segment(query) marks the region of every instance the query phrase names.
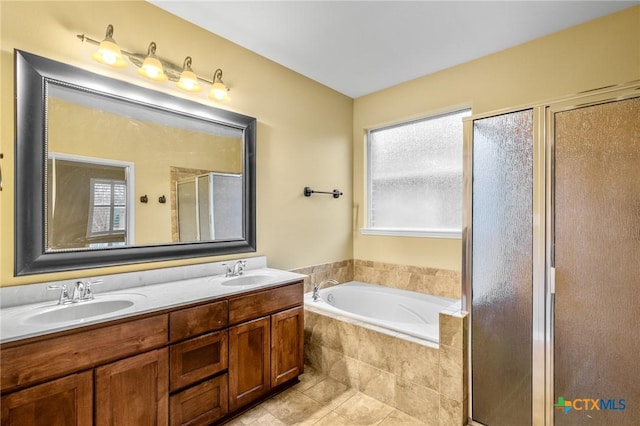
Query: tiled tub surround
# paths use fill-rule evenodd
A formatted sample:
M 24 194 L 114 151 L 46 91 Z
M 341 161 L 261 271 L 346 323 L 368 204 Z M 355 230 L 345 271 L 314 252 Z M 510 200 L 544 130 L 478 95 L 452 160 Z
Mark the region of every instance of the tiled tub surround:
M 466 358 L 467 313 L 451 310 L 439 312 L 440 345 L 435 344 L 338 316 L 331 317 L 315 311 L 313 306 L 305 305 L 305 362 L 326 375 L 382 402 L 398 409 L 431 425 L 464 425 L 467 417 Z
M 306 293 L 312 291 L 313 283 L 319 283 L 332 278 L 340 283 L 354 280 L 353 279 L 353 260 L 345 260 L 336 262 L 300 268 L 292 270 L 292 272 L 307 275 L 304 282 L 304 292 Z M 326 284 L 327 288 L 332 284 Z
M 457 299 L 461 299 L 461 273 L 457 271 L 434 268 L 405 265 L 355 259 L 353 263 L 353 280 L 423 293 Z
M 311 291 L 313 283 L 319 283 L 328 279 L 334 279 L 341 283 L 352 281 L 359 281 L 423 293 L 457 299 L 461 298 L 461 273 L 458 271 L 381 262 L 355 259 L 334 262 L 295 269 L 291 271 L 309 276 L 305 281 L 305 292 Z

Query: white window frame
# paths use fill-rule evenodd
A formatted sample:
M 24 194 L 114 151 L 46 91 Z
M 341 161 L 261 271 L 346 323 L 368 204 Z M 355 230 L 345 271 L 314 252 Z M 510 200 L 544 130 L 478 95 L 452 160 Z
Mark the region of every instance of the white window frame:
M 372 197 L 371 176 L 370 149 L 371 132 L 412 124 L 418 122 L 435 119 L 442 117 L 467 111 L 469 117 L 471 114 L 471 108 L 467 106 L 453 109 L 440 113 L 431 115 L 416 119 L 368 129 L 366 130 L 365 151 L 366 173 L 365 187 L 366 201 L 365 220 L 366 226 L 360 229 L 361 235 L 405 237 L 437 238 L 450 239 L 462 239 L 462 228 L 458 231 L 431 229 L 391 228 L 371 227 L 371 203 Z M 460 160 L 461 166 L 460 173 L 462 173 L 462 164 L 463 160 L 461 156 Z M 461 149 L 464 141 L 461 137 L 460 142 Z M 460 126 L 464 126 L 461 121 Z
M 54 174 L 52 191 L 56 192 L 55 183 L 55 164 L 57 160 L 62 160 L 92 164 L 120 167 L 124 168 L 125 172 L 125 179 L 127 202 L 126 208 L 125 241 L 125 245 L 131 245 L 135 244 L 135 204 L 134 200 L 135 176 L 135 163 L 130 162 L 92 157 L 70 154 L 54 152 L 48 152 L 48 158 L 52 160 L 53 173 Z M 55 210 L 55 197 L 52 201 L 54 205 L 50 207 Z M 102 248 L 97 246 L 90 248 Z
M 122 206 L 125 208 L 124 229 L 120 230 L 114 229 L 115 217 L 115 208 L 120 206 L 114 203 L 115 195 L 114 189 L 116 185 L 123 186 L 125 190 L 125 194 L 127 194 L 127 186 L 126 181 L 120 180 L 97 178 L 90 178 L 91 188 L 90 203 L 89 210 L 87 232 L 87 238 L 117 235 L 124 235 L 126 240 L 128 220 L 126 212 L 128 208 L 126 196 L 125 197 L 125 204 Z M 92 230 L 96 210 L 96 207 L 108 207 L 110 211 L 109 230 L 100 232 Z M 109 185 L 111 188 L 111 199 L 109 205 L 97 205 L 95 201 L 95 192 L 96 184 Z

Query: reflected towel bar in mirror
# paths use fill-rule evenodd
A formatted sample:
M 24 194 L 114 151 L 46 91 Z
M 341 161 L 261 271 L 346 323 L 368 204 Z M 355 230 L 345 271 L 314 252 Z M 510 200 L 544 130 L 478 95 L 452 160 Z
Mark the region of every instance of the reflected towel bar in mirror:
M 333 189 L 333 191 L 329 192 L 323 191 L 319 191 L 313 190 L 309 187 L 305 187 L 304 190 L 304 196 L 309 197 L 314 193 L 324 194 L 328 194 L 333 196 L 333 198 L 339 198 L 339 197 L 344 194 L 337 189 Z

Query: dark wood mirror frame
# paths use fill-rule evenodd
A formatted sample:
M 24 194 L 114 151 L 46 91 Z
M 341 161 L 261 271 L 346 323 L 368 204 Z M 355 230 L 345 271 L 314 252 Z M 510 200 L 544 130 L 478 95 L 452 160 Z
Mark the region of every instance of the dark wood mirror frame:
M 16 131 L 15 148 L 15 243 L 14 275 L 18 276 L 111 266 L 250 252 L 256 251 L 256 180 L 255 174 L 256 136 L 256 119 L 251 117 L 209 106 L 106 77 L 78 68 L 22 51 L 15 50 L 15 127 Z M 209 241 L 142 246 L 116 247 L 106 249 L 47 252 L 45 248 L 45 208 L 47 129 L 46 117 L 47 87 L 49 83 L 60 84 L 79 89 L 97 92 L 118 101 L 135 103 L 208 121 L 218 126 L 222 124 L 242 131 L 244 142 L 243 169 L 243 239 L 230 241 Z

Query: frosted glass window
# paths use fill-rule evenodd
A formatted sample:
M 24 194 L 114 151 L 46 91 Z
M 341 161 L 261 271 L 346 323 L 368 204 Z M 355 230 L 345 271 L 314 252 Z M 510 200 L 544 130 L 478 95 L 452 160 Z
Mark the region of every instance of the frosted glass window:
M 432 233 L 450 233 L 457 234 L 461 233 L 462 213 L 463 126 L 461 119 L 472 112 L 467 109 L 461 111 L 368 131 L 368 207 L 368 226 L 370 230 L 412 231 Z

